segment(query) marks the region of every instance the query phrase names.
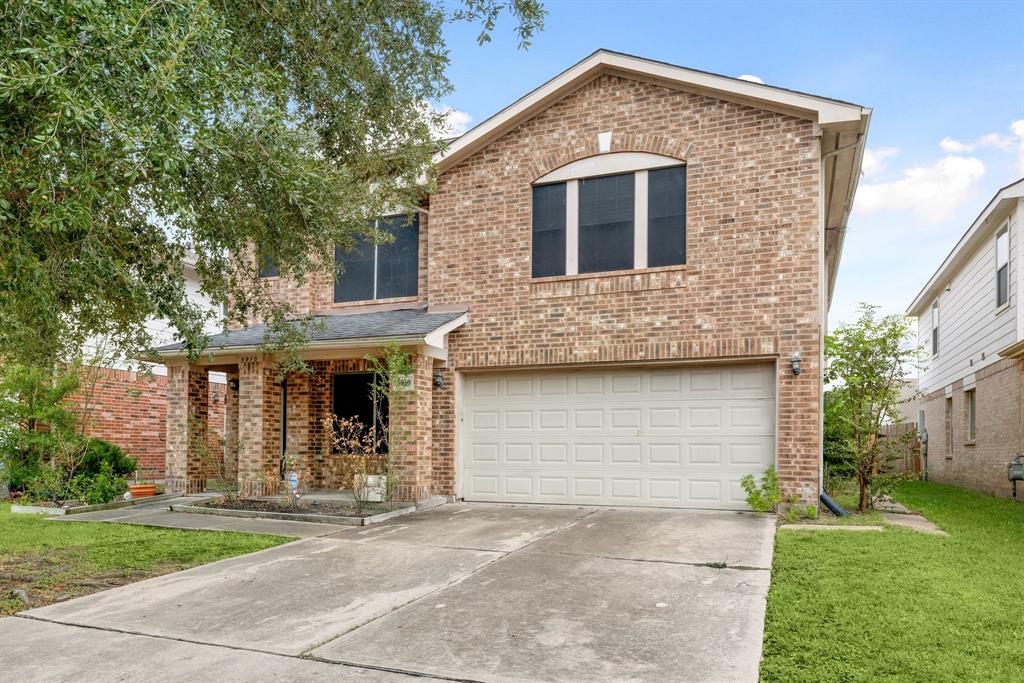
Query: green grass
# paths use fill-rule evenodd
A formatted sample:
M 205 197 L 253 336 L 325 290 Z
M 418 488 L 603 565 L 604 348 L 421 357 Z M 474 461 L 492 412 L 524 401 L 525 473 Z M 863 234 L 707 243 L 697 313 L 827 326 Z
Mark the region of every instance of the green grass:
M 882 533 L 777 533 L 772 583 L 768 600 L 761 680 L 766 681 L 958 681 L 1021 681 L 1024 665 L 1024 504 L 936 484 L 912 482 L 898 486 L 893 498 L 920 512 L 950 534 L 944 538 L 891 527 Z
M 0 504 L 0 616 L 9 615 L 26 608 L 25 604 L 10 592 L 18 587 L 26 591 L 33 607 L 51 603 L 162 574 L 278 545 L 292 539 L 274 536 L 243 533 L 162 529 L 123 524 L 48 521 L 41 516 L 9 513 L 9 504 Z

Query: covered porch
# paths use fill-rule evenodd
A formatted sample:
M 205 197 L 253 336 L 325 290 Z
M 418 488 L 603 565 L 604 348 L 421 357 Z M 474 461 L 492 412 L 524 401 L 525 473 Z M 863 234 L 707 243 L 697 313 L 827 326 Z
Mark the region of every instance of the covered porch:
M 278 355 L 267 352 L 268 332 L 263 324 L 214 336 L 200 359 L 189 363 L 181 344 L 157 349 L 168 368 L 166 483 L 168 492 L 193 493 L 206 490 L 211 466 L 237 486 L 240 496 L 255 497 L 278 494 L 287 461 L 292 460 L 303 490 L 340 488 L 346 485 L 343 463 L 344 454 L 336 451 L 331 434 L 332 416 L 355 418 L 371 424 L 381 416 L 364 414 L 374 409 L 369 397 L 373 366 L 365 357 L 379 355 L 385 345 L 396 343 L 411 358 L 411 373 L 401 381 L 401 390 L 409 394 L 384 417 L 391 426 L 390 460 L 397 478 L 395 500 L 419 502 L 430 497 L 433 489 L 432 432 L 435 393 L 446 393 L 447 335 L 467 321 L 465 312 L 431 312 L 423 309 L 318 316 L 301 355 L 310 370 L 281 374 Z M 207 385 L 210 371 L 227 374 L 226 421 L 223 452 L 211 453 L 206 422 L 209 413 Z

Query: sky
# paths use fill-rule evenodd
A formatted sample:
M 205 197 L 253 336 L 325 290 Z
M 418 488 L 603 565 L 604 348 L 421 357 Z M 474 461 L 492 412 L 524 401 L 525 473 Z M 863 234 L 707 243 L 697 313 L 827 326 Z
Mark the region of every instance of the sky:
M 477 45 L 478 26 L 452 23 L 445 32 L 452 62 L 448 74 L 456 90 L 443 104 L 456 133 L 464 132 L 601 47 L 730 76 L 754 76 L 769 84 L 857 103 L 873 109 L 860 183 L 846 239 L 829 320 L 830 328 L 854 318 L 859 301 L 880 305 L 884 313 L 902 313 L 997 190 L 1024 175 L 1024 0 L 957 2 L 699 2 L 628 0 L 546 0 L 546 26 L 527 51 L 519 50 L 511 18 L 505 14 L 488 45 Z

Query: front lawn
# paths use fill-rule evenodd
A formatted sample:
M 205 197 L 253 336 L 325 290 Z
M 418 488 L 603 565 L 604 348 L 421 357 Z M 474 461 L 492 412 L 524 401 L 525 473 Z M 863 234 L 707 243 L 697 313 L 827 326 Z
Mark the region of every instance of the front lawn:
M 0 504 L 0 616 L 11 615 L 28 607 L 12 592 L 18 589 L 25 590 L 32 608 L 229 557 L 268 548 L 291 540 L 283 537 L 242 533 L 161 529 L 124 524 L 49 521 L 36 515 L 11 514 L 7 504 Z
M 893 498 L 922 513 L 950 535 L 944 538 L 892 527 L 882 533 L 790 532 L 777 534 L 771 589 L 769 593 L 761 677 L 762 681 L 1020 681 L 1024 662 L 1024 504 L 936 484 L 913 482 L 899 486 Z

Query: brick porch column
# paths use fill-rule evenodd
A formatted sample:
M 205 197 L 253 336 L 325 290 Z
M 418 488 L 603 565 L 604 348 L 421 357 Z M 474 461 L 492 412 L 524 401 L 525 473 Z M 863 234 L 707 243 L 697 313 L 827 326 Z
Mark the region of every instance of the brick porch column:
M 231 381 L 238 381 L 238 372 L 227 374 L 227 382 L 225 394 L 225 421 L 224 432 L 226 465 L 225 469 L 228 476 L 237 479 L 238 455 L 238 445 L 239 439 L 238 430 L 239 426 L 238 403 L 238 391 L 231 388 Z
M 238 370 L 239 387 L 238 396 L 238 480 L 240 495 L 249 497 L 276 494 L 278 489 L 280 434 L 280 387 L 274 380 L 275 370 L 259 356 L 246 356 L 239 359 Z
M 173 493 L 189 493 L 200 492 L 205 489 L 205 464 L 202 460 L 205 453 L 209 450 L 206 446 L 208 430 L 208 376 L 205 368 L 190 365 L 168 366 L 167 389 L 166 457 L 166 490 Z
M 432 378 L 433 360 L 426 356 L 417 355 L 412 358 L 413 365 L 412 386 L 408 391 L 402 405 L 396 408 L 392 406 L 389 414 L 392 461 L 398 475 L 396 498 L 401 501 L 421 501 L 430 497 L 432 481 L 431 443 L 432 439 Z

